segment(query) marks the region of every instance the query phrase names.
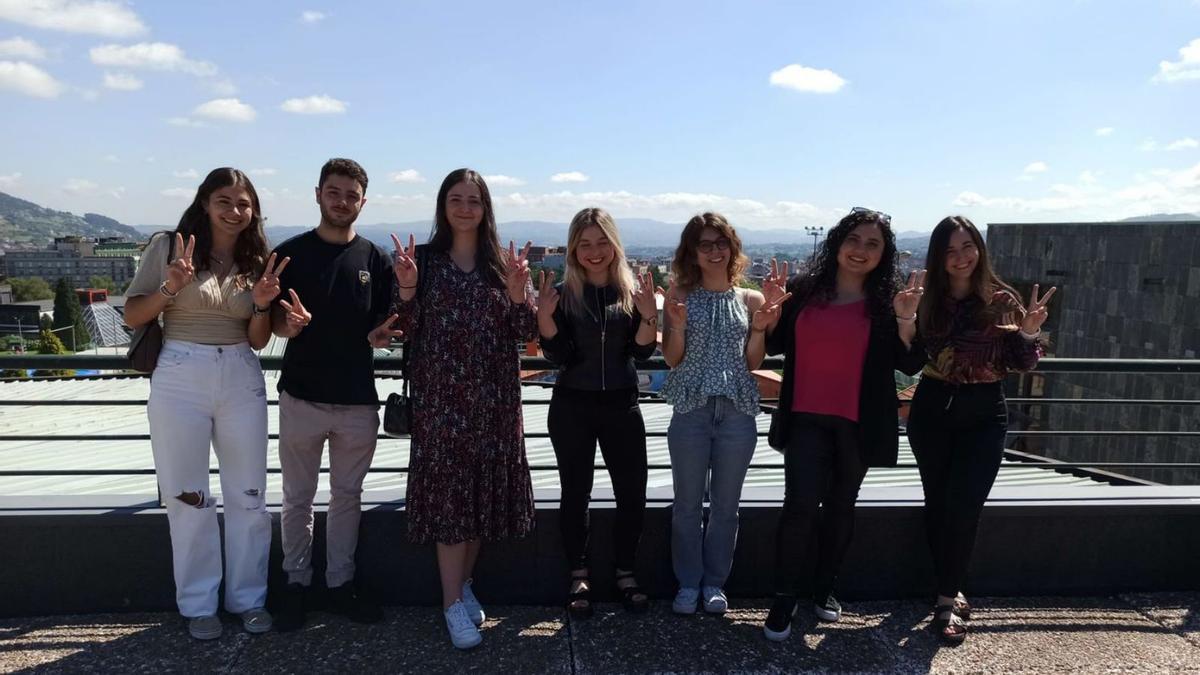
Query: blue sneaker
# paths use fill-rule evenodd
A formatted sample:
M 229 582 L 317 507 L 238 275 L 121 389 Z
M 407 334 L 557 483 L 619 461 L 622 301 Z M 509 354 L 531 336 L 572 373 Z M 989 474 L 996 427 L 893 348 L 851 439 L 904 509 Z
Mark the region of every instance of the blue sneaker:
M 722 589 L 718 587 L 706 586 L 702 588 L 702 594 L 705 611 L 712 614 L 724 614 L 728 609 L 728 601 Z
M 483 608 L 472 590 L 472 586 L 473 580 L 469 579 L 464 584 L 462 588 L 462 602 L 472 622 L 475 626 L 481 625 L 484 621 L 486 617 Z
M 688 615 L 696 613 L 700 594 L 699 589 L 693 588 L 681 588 L 675 597 L 672 606 L 674 613 Z

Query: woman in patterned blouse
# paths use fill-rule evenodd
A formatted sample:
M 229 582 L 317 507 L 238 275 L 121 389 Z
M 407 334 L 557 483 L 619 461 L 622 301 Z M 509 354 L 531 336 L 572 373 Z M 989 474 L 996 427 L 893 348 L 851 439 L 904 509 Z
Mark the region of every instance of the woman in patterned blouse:
M 926 261 L 927 270 L 926 291 L 919 306 L 919 335 L 930 356 L 913 399 L 907 433 L 920 470 L 925 498 L 925 523 L 934 566 L 938 594 L 933 625 L 948 642 L 959 643 L 965 639 L 970 607 L 961 593 L 982 509 L 1002 461 L 1008 419 L 1002 384 L 1007 373 L 1031 370 L 1044 352 L 1040 329 L 1047 316 L 1046 306 L 1055 289 L 1039 297 L 1039 287 L 1034 284 L 1028 307 L 1022 305 L 1015 290 L 996 275 L 988 260 L 985 242 L 973 223 L 962 215 L 942 219 L 931 235 Z

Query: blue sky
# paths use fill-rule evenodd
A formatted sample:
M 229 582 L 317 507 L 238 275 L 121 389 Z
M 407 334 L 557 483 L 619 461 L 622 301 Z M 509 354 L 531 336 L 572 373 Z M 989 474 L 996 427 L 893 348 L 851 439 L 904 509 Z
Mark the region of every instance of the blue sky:
M 372 176 L 362 223 L 428 220 L 440 178 L 455 167 L 472 166 L 490 177 L 500 220 L 566 220 L 579 208 L 598 204 L 621 216 L 680 222 L 699 210 L 719 210 L 747 229 L 829 224 L 852 205 L 889 211 L 900 230 L 930 230 L 943 215 L 962 212 L 978 222 L 1102 220 L 1159 212 L 1200 211 L 1200 0 L 1147 1 L 961 0 L 898 2 L 439 2 L 116 2 L 89 0 L 0 0 L 0 190 L 58 209 L 101 212 L 131 224 L 174 224 L 207 169 L 230 164 L 251 172 L 271 224 L 312 225 L 317 215 L 311 194 L 321 162 L 333 155 L 356 158 Z

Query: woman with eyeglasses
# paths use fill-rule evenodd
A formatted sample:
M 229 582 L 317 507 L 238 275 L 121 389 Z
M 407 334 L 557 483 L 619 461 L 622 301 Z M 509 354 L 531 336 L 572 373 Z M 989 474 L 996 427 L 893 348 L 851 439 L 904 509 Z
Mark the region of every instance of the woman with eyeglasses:
M 1047 304 L 1056 289 L 1039 296 L 1039 286 L 1034 284 L 1028 306 L 1023 306 L 1014 290 L 992 270 L 983 238 L 973 223 L 962 215 L 944 218 L 930 235 L 926 264 L 929 271 L 927 291 L 919 304 L 919 330 L 929 357 L 913 399 L 908 424 L 908 436 L 919 467 L 925 497 L 924 516 L 935 571 L 937 596 L 932 625 L 948 643 L 965 641 L 971 608 L 962 593 L 981 512 L 1002 462 L 1007 425 L 1007 412 L 1002 381 L 1008 373 L 1033 370 L 1042 354 L 1041 327 L 1047 317 Z
M 778 314 L 784 295 L 767 304 L 760 292 L 737 287 L 748 262 L 735 229 L 720 214 L 706 213 L 693 217 L 684 228 L 674 256 L 672 284 L 665 300 L 663 354 L 671 370 L 660 393 L 674 408 L 668 431 L 674 494 L 672 513 L 672 562 L 679 587 L 672 610 L 680 614 L 694 614 L 701 599 L 706 612 L 724 614 L 728 606 L 723 587 L 731 569 L 738 530 L 738 508 L 744 479 L 757 443 L 758 388 L 750 372 L 764 359 L 763 340 L 748 340 Z M 707 529 L 701 525 L 707 486 L 710 507 Z
M 763 628 L 766 638 L 777 642 L 788 638 L 801 593 L 812 599 L 815 616 L 824 621 L 839 621 L 842 609 L 834 594 L 837 575 L 853 534 L 855 501 L 869 466 L 895 466 L 898 453 L 898 421 L 894 369 L 915 375 L 923 363 L 925 353 L 914 346 L 916 305 L 921 295 L 922 272 L 913 272 L 902 289 L 897 282 L 898 257 L 889 215 L 857 207 L 830 230 L 807 273 L 788 281 L 786 264 L 781 268 L 774 264 L 763 288 L 768 303 L 790 295 L 778 316 L 750 338 L 752 347 L 785 357 L 780 399 L 769 433 L 770 445 L 785 454 L 785 496 L 776 535 L 775 599 Z

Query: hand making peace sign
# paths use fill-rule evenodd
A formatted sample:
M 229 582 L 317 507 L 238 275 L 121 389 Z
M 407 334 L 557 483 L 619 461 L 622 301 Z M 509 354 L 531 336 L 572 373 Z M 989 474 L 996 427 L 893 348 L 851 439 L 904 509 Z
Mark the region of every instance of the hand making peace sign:
M 685 329 L 687 322 L 687 307 L 686 302 L 678 299 L 675 288 L 674 281 L 672 280 L 667 291 L 663 291 L 661 287 L 657 288 L 657 292 L 665 295 L 664 302 L 664 310 L 668 318 L 670 318 L 673 328 L 678 329 Z
M 766 304 L 770 304 L 786 292 L 786 287 L 789 277 L 788 262 L 784 261 L 780 266 L 774 257 L 772 258 L 770 272 L 763 282 L 762 290 Z
M 1038 333 L 1041 327 L 1048 317 L 1047 303 L 1056 291 L 1056 287 L 1052 287 L 1046 294 L 1039 298 L 1039 285 L 1035 284 L 1032 289 L 1030 301 L 1025 314 L 1020 323 L 1021 330 L 1025 333 L 1030 335 Z
M 910 272 L 906 285 L 896 293 L 893 299 L 894 312 L 898 318 L 909 320 L 917 313 L 924 290 L 923 284 L 926 274 L 925 270 Z
M 537 308 L 537 314 L 540 319 L 550 319 L 553 315 L 557 307 L 560 297 L 558 292 L 554 287 L 554 282 L 555 272 L 543 270 L 539 271 L 538 284 L 539 288 Z
M 392 330 L 392 326 L 398 319 L 400 315 L 392 314 L 381 324 L 368 333 L 368 340 L 372 347 L 379 348 L 384 348 L 388 347 L 393 339 L 400 339 L 404 334 L 401 330 Z
M 418 282 L 418 270 L 416 262 L 415 239 L 410 233 L 407 249 L 403 247 L 395 234 L 390 235 L 395 247 L 395 255 L 393 263 L 393 271 L 398 283 L 402 289 L 414 289 Z
M 292 303 L 280 299 L 279 304 L 287 311 L 286 320 L 289 327 L 298 332 L 306 326 L 312 319 L 312 315 L 304 307 L 294 289 L 288 289 Z
M 195 272 L 192 260 L 196 241 L 194 235 L 189 235 L 186 247 L 181 233 L 175 232 L 175 259 L 168 264 L 166 271 L 168 280 L 173 289 L 167 289 L 176 295 L 194 280 Z
M 776 296 L 774 300 L 764 302 L 762 306 L 754 312 L 751 322 L 752 328 L 757 331 L 765 331 L 773 329 L 778 322 L 782 305 L 791 296 L 791 292 L 784 292 L 783 295 Z
M 285 257 L 276 269 L 275 267 L 276 253 L 272 252 L 268 260 L 263 274 L 253 286 L 252 295 L 254 305 L 258 307 L 267 307 L 281 293 L 279 277 L 290 261 L 290 257 Z
M 643 275 L 636 275 L 639 283 L 639 287 L 633 294 L 633 302 L 642 318 L 648 320 L 652 319 L 657 319 L 657 305 L 655 289 L 652 274 L 648 271 Z
M 527 241 L 520 253 L 516 252 L 514 244 L 510 239 L 510 245 L 507 265 L 506 286 L 510 300 L 516 304 L 524 304 L 526 300 L 526 287 L 529 281 L 530 272 L 527 258 L 532 242 Z

